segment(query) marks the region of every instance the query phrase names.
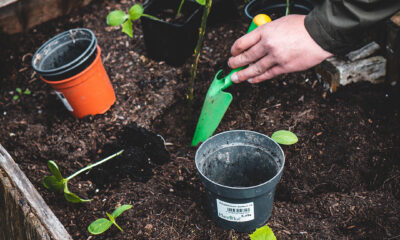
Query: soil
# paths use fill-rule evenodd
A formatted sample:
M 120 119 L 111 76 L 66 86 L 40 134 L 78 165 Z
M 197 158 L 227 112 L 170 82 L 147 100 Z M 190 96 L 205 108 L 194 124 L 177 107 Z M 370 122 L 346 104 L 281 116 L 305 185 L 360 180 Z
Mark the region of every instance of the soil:
M 190 147 L 191 137 L 208 87 L 217 71 L 226 67 L 230 47 L 236 39 L 247 31 L 248 22 L 243 14 L 238 18 L 209 26 L 201 56 L 195 88 L 195 99 L 190 107 L 186 99 L 191 60 L 179 68 L 147 59 L 140 24 L 135 24 L 133 40 L 121 33 L 120 28 L 107 26 L 105 20 L 107 13 L 115 9 L 128 9 L 132 3 L 111 1 L 94 1 L 88 6 L 65 16 L 43 24 L 24 33 L 11 36 L 1 35 L 0 102 L 1 142 L 32 182 L 74 239 L 249 239 L 248 234 L 218 228 L 207 214 L 205 192 L 194 164 L 195 148 Z M 270 135 L 276 130 L 287 129 L 297 134 L 300 142 L 291 146 L 283 146 L 286 158 L 282 179 L 277 187 L 272 215 L 268 222 L 278 239 L 397 239 L 400 234 L 400 144 L 400 87 L 383 84 L 358 83 L 339 88 L 337 92 L 331 94 L 313 72 L 309 71 L 284 75 L 269 81 L 253 85 L 246 83 L 232 86 L 228 89 L 235 97 L 216 132 L 234 129 L 247 129 Z M 102 49 L 102 58 L 115 90 L 118 101 L 104 114 L 77 120 L 70 115 L 50 87 L 40 80 L 30 66 L 32 55 L 44 42 L 58 33 L 76 27 L 85 27 L 93 30 Z M 48 160 L 55 160 L 65 177 L 90 163 L 97 161 L 120 149 L 125 149 L 124 157 L 115 158 L 108 163 L 70 181 L 70 190 L 82 197 L 93 198 L 92 202 L 84 204 L 67 203 L 62 195 L 48 191 L 40 184 L 43 177 L 49 174 L 46 164 Z M 89 224 L 123 204 L 132 204 L 133 208 L 118 217 L 117 222 L 126 231 L 120 232 L 115 226 L 100 236 L 90 236 L 86 228 Z M 21 95 L 17 100 L 13 100 L 17 87 L 31 90 L 31 95 Z

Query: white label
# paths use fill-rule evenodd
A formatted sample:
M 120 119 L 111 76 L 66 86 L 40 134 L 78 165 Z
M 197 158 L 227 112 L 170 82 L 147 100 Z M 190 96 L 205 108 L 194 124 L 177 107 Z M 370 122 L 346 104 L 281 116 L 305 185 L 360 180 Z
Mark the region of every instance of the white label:
M 218 215 L 219 217 L 228 221 L 235 222 L 243 222 L 250 221 L 254 219 L 254 203 L 252 202 L 242 204 L 232 203 L 225 202 L 218 199 L 217 200 L 217 209 Z
M 68 110 L 72 112 L 73 110 L 73 109 L 66 98 L 65 97 L 61 92 L 55 91 L 55 92 L 59 98 L 63 103 L 64 105 Z

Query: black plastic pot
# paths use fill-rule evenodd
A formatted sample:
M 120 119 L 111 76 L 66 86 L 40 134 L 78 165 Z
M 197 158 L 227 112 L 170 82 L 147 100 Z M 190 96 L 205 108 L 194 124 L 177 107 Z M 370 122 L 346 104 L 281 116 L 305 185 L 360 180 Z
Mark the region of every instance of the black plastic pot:
M 164 61 L 168 64 L 175 66 L 180 66 L 193 54 L 196 43 L 198 39 L 198 31 L 201 21 L 203 7 L 192 1 L 186 0 L 182 8 L 182 12 L 186 19 L 178 23 L 169 22 L 162 20 L 155 20 L 144 17 L 141 18 L 145 46 L 148 57 L 158 61 Z M 145 13 L 161 18 L 162 13 L 168 11 L 172 12 L 173 17 L 179 6 L 180 0 L 150 0 L 148 4 L 144 5 Z
M 284 16 L 286 12 L 286 0 L 253 0 L 247 4 L 245 8 L 245 13 L 248 18 L 251 19 L 257 15 L 263 13 L 275 18 Z M 290 0 L 290 14 L 302 14 L 306 15 L 313 9 L 313 5 L 311 1 L 307 0 Z
M 32 59 L 32 66 L 37 73 L 47 80 L 60 80 L 69 78 L 79 73 L 85 69 L 93 62 L 97 55 L 97 40 L 94 34 L 91 30 L 83 28 L 79 28 L 66 31 L 57 35 L 46 42 L 36 51 Z
M 219 226 L 228 229 L 233 229 L 239 232 L 248 232 L 264 225 L 269 218 L 271 214 L 274 198 L 275 188 L 281 177 L 285 159 L 281 146 L 267 136 L 256 132 L 241 130 L 235 130 L 218 134 L 210 138 L 201 144 L 195 155 L 195 163 L 203 184 L 206 189 L 208 209 L 211 217 Z

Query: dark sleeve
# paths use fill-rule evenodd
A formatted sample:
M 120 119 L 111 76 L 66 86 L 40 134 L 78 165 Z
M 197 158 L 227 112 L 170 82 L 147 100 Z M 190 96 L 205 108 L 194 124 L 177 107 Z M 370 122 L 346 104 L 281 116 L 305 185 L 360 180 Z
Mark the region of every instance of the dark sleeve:
M 400 9 L 400 0 L 314 0 L 314 9 L 305 17 L 305 27 L 313 39 L 324 49 L 334 54 L 339 55 L 344 54 L 358 46 L 357 43 L 369 27 L 391 16 Z

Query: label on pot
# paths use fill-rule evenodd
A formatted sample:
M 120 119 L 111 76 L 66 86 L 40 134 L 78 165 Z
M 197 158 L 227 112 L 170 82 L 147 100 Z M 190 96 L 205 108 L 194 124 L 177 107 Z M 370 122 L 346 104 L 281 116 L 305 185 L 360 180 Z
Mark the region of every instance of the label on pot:
M 217 209 L 218 215 L 219 217 L 228 221 L 237 222 L 244 222 L 254 220 L 254 203 L 252 202 L 242 204 L 225 202 L 218 199 L 217 200 Z
M 65 97 L 61 92 L 55 91 L 55 92 L 59 98 L 63 103 L 66 108 L 70 111 L 73 112 L 73 109 L 66 98 Z

